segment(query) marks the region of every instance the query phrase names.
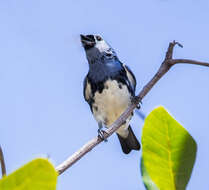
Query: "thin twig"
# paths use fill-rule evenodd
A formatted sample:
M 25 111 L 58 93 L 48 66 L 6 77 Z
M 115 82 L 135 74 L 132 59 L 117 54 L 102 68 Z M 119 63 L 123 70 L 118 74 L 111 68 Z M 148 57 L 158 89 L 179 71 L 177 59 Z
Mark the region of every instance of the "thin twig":
M 186 59 L 172 59 L 173 55 L 173 50 L 176 44 L 177 46 L 184 47 L 179 43 L 174 41 L 170 43 L 166 53 L 165 59 L 161 65 L 159 69 L 152 79 L 147 83 L 138 95 L 137 98 L 138 98 L 136 102 L 130 105 L 120 117 L 105 131 L 104 136 L 106 138 L 113 134 L 126 120 L 141 101 L 152 88 L 169 70 L 173 65 L 180 63 L 197 64 L 195 65 L 209 66 L 209 63 L 207 63 Z M 96 137 L 92 139 L 92 140 L 88 142 L 76 152 L 66 160 L 55 168 L 60 175 L 61 174 L 75 163 L 96 146 L 104 140 L 100 139 L 102 138 Z
M 6 168 L 4 158 L 3 152 L 1 146 L 0 147 L 0 161 L 1 165 L 2 177 L 6 175 Z
M 170 60 L 170 64 L 174 64 L 172 65 L 177 64 L 183 64 L 181 63 L 191 64 L 203 66 L 205 66 L 209 67 L 209 64 L 206 62 L 201 62 L 193 60 L 187 59 L 172 59 L 174 60 Z

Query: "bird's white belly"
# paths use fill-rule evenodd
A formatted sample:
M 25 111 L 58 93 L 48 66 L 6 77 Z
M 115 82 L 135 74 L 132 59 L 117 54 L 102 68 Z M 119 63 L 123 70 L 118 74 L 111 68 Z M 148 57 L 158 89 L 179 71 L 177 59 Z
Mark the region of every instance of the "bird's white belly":
M 104 85 L 105 87 L 102 92 L 103 93 L 96 92 L 94 98 L 94 102 L 92 107 L 94 116 L 97 121 L 102 123 L 107 127 L 111 125 L 125 110 L 130 104 L 131 102 L 131 95 L 128 90 L 126 85 L 120 84 L 115 80 L 111 81 L 112 80 L 107 80 Z M 131 117 L 128 120 L 117 132 L 124 137 L 128 135 L 128 133 L 127 129 L 129 124 L 128 124 Z

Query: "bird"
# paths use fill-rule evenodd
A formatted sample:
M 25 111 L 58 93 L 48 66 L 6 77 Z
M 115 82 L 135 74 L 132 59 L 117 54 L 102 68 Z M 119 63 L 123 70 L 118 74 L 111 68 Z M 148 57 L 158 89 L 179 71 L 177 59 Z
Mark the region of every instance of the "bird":
M 102 127 L 108 128 L 126 109 L 132 102 L 136 96 L 135 95 L 136 83 L 136 79 L 133 73 L 128 66 L 127 66 L 120 61 L 114 49 L 99 35 L 92 35 L 94 34 L 85 35 L 81 34 L 80 37 L 81 43 L 84 49 L 89 66 L 89 70 L 84 80 L 83 88 L 83 92 L 84 98 L 89 105 L 94 117 L 98 124 L 98 135 L 102 138 L 104 138 Z M 130 153 L 132 149 L 133 150 L 140 150 L 140 144 L 135 135 L 129 123 L 133 113 L 132 113 L 126 121 L 116 132 L 123 151 L 126 154 Z

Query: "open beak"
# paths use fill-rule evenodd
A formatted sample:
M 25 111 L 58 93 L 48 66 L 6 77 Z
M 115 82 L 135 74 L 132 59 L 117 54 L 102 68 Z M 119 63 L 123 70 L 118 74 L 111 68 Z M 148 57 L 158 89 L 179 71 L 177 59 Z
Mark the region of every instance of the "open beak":
M 92 47 L 96 44 L 95 43 L 94 39 L 91 38 L 85 35 L 80 34 L 80 36 L 81 42 L 85 49 L 86 47 L 87 49 Z

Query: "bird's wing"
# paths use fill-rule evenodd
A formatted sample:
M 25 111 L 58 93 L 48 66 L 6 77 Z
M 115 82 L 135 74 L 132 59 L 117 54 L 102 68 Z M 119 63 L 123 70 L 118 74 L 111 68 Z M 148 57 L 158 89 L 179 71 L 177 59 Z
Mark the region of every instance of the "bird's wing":
M 133 73 L 130 69 L 129 67 L 124 64 L 123 65 L 123 66 L 126 72 L 127 77 L 131 85 L 134 92 L 135 92 L 136 86 L 136 79 Z
M 89 104 L 90 102 L 92 97 L 91 86 L 88 80 L 88 75 L 87 75 L 84 80 L 83 87 L 84 87 L 83 90 L 83 95 L 85 99 Z

